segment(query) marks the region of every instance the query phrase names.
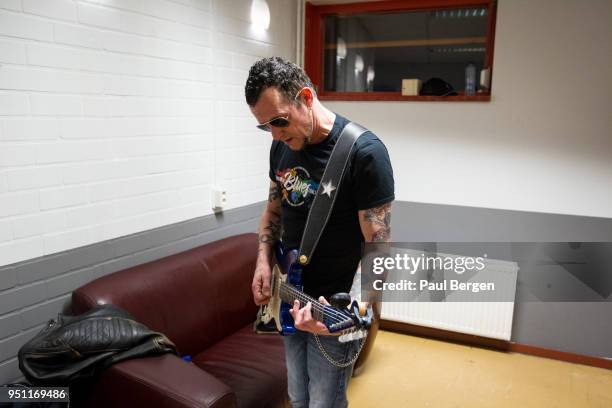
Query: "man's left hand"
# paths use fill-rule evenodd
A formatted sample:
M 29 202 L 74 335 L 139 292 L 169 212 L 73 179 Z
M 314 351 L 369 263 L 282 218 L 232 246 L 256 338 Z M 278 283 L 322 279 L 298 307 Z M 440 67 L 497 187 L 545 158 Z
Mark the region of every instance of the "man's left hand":
M 310 301 L 302 308 L 300 308 L 300 302 L 296 299 L 290 312 L 294 320 L 294 325 L 297 329 L 319 335 L 331 335 L 325 325 L 321 322 L 313 318 L 312 313 L 312 305 Z M 322 295 L 319 300 L 319 302 L 325 305 L 330 305 Z

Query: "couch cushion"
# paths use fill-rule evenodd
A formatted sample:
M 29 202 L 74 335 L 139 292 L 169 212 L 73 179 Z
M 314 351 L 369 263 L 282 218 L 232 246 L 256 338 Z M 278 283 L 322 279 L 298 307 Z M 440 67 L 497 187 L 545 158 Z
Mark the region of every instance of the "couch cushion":
M 192 358 L 194 363 L 226 384 L 234 391 L 240 408 L 259 408 L 272 407 L 285 399 L 287 388 L 287 383 L 283 341 L 280 335 L 259 335 L 254 333 L 250 324 Z
M 79 314 L 98 304 L 111 303 L 127 310 L 138 320 L 153 330 L 163 332 L 175 343 L 182 354 L 196 354 L 255 319 L 256 307 L 253 302 L 250 288 L 257 252 L 257 234 L 243 234 L 211 243 L 168 257 L 111 274 L 95 280 L 76 290 L 72 297 L 73 312 Z
M 209 272 L 207 276 L 207 283 L 216 290 L 214 299 L 206 299 L 207 304 L 216 308 L 219 314 L 215 323 L 216 327 L 224 336 L 235 332 L 255 320 L 258 308 L 254 302 L 251 287 L 258 251 L 258 240 L 256 234 L 244 234 L 206 244 L 206 254 L 203 261 Z M 198 352 L 209 346 L 199 343 Z

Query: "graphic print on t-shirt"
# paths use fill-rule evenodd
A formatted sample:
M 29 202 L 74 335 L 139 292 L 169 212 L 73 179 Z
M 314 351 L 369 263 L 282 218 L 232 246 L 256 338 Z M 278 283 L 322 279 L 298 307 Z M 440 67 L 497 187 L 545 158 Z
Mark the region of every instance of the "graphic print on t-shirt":
M 319 186 L 319 183 L 312 179 L 308 171 L 304 168 L 300 166 L 276 171 L 276 179 L 281 185 L 283 199 L 290 205 L 296 207 L 301 206 L 306 203 L 308 208 L 314 197 Z

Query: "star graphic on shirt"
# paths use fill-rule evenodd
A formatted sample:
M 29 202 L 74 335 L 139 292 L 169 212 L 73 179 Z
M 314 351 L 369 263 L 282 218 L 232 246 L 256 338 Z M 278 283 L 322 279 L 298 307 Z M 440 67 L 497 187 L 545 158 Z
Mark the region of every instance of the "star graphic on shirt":
M 323 191 L 321 192 L 322 196 L 323 194 L 327 194 L 330 199 L 332 191 L 336 189 L 336 187 L 332 185 L 332 183 L 333 182 L 329 181 L 326 183 L 324 182 L 321 184 L 323 188 Z

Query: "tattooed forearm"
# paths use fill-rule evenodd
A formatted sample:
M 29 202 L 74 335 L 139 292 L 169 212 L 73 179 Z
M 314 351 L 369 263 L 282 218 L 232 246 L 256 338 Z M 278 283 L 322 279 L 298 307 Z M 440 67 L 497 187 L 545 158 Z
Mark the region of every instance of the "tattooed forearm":
M 264 227 L 263 231 L 259 234 L 259 241 L 262 243 L 273 243 L 280 239 L 281 233 L 281 224 L 272 220 L 269 220 L 268 224 Z
M 265 214 L 260 225 L 259 240 L 260 243 L 268 244 L 272 244 L 280 239 L 282 231 L 281 216 L 279 212 L 271 209 L 268 209 Z
M 381 206 L 369 209 L 363 212 L 363 222 L 366 226 L 365 230 L 367 230 L 366 239 L 369 237 L 372 242 L 382 242 L 389 241 L 391 229 L 390 227 L 391 213 L 391 203 L 388 203 Z
M 277 184 L 275 184 L 271 186 L 269 190 L 269 194 L 268 201 L 271 202 L 272 202 L 280 198 L 280 192 Z
M 282 236 L 281 197 L 278 182 L 270 181 L 268 200 L 260 221 L 258 231 L 258 242 L 259 240 L 257 262 L 269 264 L 272 258 L 272 249 L 274 245 Z

